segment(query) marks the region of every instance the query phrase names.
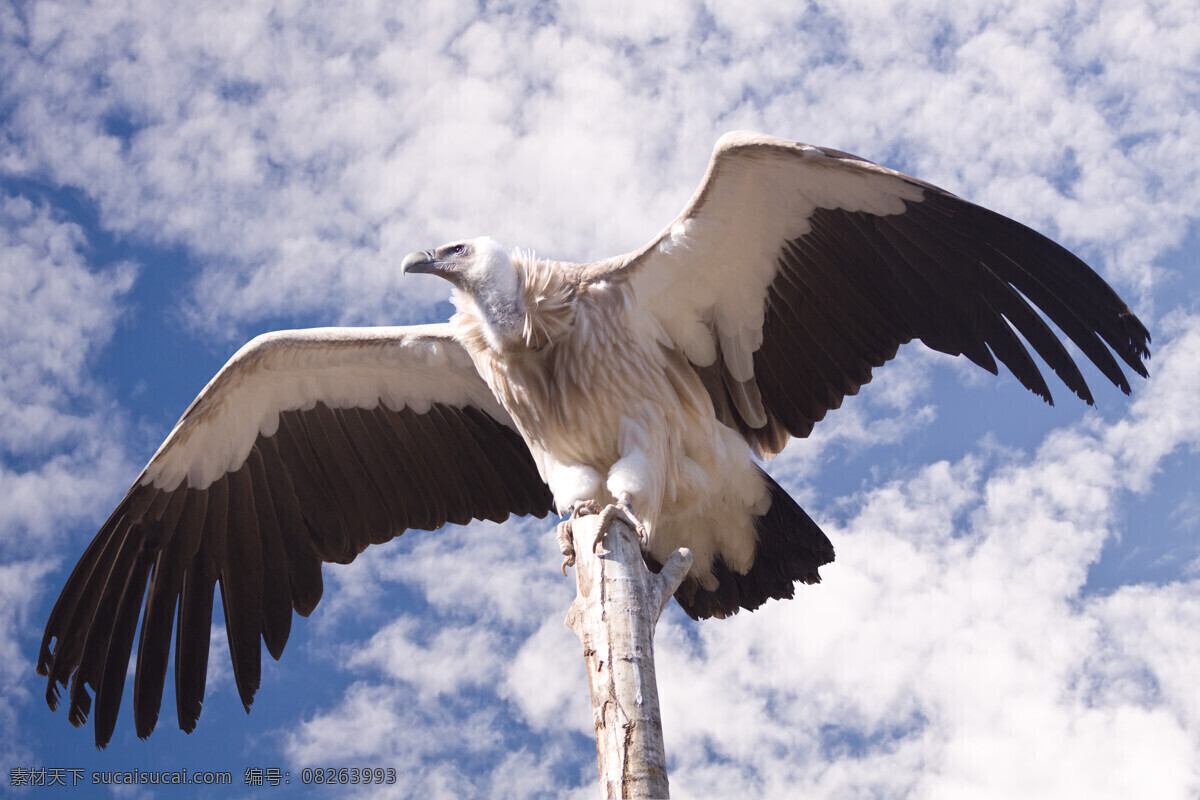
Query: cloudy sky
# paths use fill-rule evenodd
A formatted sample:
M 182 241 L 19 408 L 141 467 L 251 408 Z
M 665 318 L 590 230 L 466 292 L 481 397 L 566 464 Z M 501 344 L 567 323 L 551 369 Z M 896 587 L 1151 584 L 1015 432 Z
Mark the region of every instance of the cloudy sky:
M 1155 336 L 1150 376 L 1127 398 L 1087 370 L 1099 404 L 1088 410 L 1059 387 L 1053 409 L 1005 377 L 912 346 L 771 467 L 835 541 L 838 557 L 820 585 L 731 620 L 694 624 L 672 605 L 658 629 L 658 666 L 672 787 L 677 797 L 1196 797 L 1200 792 L 1200 413 L 1200 24 L 1192 0 L 924 0 L 893 8 L 863 0 L 809 3 L 643 2 L 538 3 L 445 2 L 398 11 L 390 3 L 17 1 L 0 4 L 0 755 L 5 787 L 15 767 L 228 770 L 248 797 L 283 791 L 243 787 L 246 767 L 289 770 L 294 789 L 304 767 L 394 767 L 393 797 L 594 796 L 596 772 L 581 647 L 562 621 L 575 587 L 560 575 L 550 519 L 412 533 L 326 572 L 326 597 L 265 674 L 252 714 L 242 713 L 224 646 L 214 647 L 204 712 L 194 735 L 181 734 L 167 713 L 148 742 L 137 740 L 128 707 L 106 752 L 46 706 L 34 666 L 42 625 L 73 563 L 186 405 L 241 342 L 276 327 L 437 321 L 448 316 L 445 284 L 398 275 L 404 253 L 479 233 L 559 259 L 588 260 L 637 248 L 681 209 L 703 173 L 713 143 L 724 130 L 749 128 L 852 152 L 925 179 L 1044 231 L 1087 259 L 1135 308 Z M 123 788 L 117 797 L 183 795 Z

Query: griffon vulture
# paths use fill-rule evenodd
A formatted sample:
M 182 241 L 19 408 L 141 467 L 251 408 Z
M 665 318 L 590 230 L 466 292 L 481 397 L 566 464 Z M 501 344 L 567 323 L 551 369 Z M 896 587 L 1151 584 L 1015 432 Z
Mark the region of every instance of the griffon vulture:
M 414 327 L 314 329 L 263 334 L 242 348 L 198 395 L 83 555 L 52 610 L 38 659 L 52 709 L 69 681 L 70 722 L 84 724 L 95 692 L 95 739 L 103 747 L 114 729 L 143 600 L 133 696 L 136 731 L 147 737 L 158 718 L 174 627 L 177 715 L 182 730 L 194 729 L 204 692 L 214 588 L 220 589 L 236 685 L 247 711 L 260 682 L 260 638 L 277 660 L 287 641 L 293 611 L 307 616 L 321 599 L 321 562 L 349 563 L 362 549 L 416 528 L 528 514 L 578 514 L 611 505 L 638 530 L 648 562 L 663 563 L 679 545 L 693 550 L 694 564 L 675 598 L 692 617 L 723 616 L 793 595 L 794 582 L 816 583 L 834 548 L 810 518 L 756 463 L 806 434 L 910 340 L 969 359 L 994 374 L 1000 361 L 1029 389 L 1049 402 L 1051 393 L 1027 347 L 1031 347 L 1078 397 L 1093 402 L 1081 372 L 1043 314 L 1124 393 L 1131 391 L 1118 359 L 1144 377 L 1149 332 L 1104 280 L 1068 251 L 1028 228 L 928 184 L 845 153 L 749 133 L 722 136 L 699 188 L 678 218 L 638 251 L 585 265 L 545 260 L 480 237 L 409 255 L 400 268 L 449 280 L 457 312 L 449 323 Z

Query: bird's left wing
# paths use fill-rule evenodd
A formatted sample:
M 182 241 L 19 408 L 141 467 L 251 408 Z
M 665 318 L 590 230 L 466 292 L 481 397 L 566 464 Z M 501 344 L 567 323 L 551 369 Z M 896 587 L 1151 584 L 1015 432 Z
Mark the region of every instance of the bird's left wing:
M 1115 384 L 1128 394 L 1129 385 L 1113 354 L 1144 377 L 1150 334 L 1103 279 L 1070 252 L 1025 226 L 916 179 L 839 151 L 738 131 L 720 138 L 703 182 L 685 209 L 659 236 L 639 251 L 584 268 L 583 280 L 630 280 L 638 305 L 656 315 L 666 334 L 700 371 L 722 421 L 739 430 L 763 455 L 780 451 L 790 435 L 807 436 L 815 422 L 870 380 L 872 370 L 893 357 L 900 345 L 917 338 L 940 352 L 963 355 L 995 374 L 998 358 L 1027 387 L 1050 402 L 1050 391 L 1018 332 L 1078 396 L 1091 403 L 1093 398 L 1073 359 L 1036 309 L 1044 313 Z
M 48 677 L 47 700 L 53 709 L 69 678 L 70 721 L 82 726 L 91 708 L 86 683 L 96 694 L 96 744 L 102 747 L 112 735 L 144 599 L 133 695 L 137 734 L 147 737 L 157 722 L 174 625 L 176 698 L 180 728 L 193 730 L 204 695 L 214 588 L 219 585 L 236 684 L 247 711 L 260 681 L 260 637 L 277 660 L 289 635 L 292 610 L 307 616 L 321 599 L 321 562 L 348 563 L 369 544 L 387 541 L 409 528 L 432 529 L 477 518 L 501 521 L 512 513 L 546 515 L 553 501 L 524 443 L 446 324 L 403 328 L 336 328 L 278 332 L 260 336 L 241 349 L 198 396 L 80 559 L 51 613 L 40 652 L 38 672 Z

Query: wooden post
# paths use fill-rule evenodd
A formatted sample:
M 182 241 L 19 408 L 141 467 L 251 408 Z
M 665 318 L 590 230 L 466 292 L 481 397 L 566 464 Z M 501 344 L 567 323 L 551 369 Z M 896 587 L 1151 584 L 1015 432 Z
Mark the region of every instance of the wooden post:
M 588 672 L 593 711 L 601 793 L 602 798 L 667 798 L 669 791 L 653 654 L 653 633 L 660 614 L 689 570 L 693 557 L 688 549 L 676 550 L 658 575 L 645 566 L 636 536 L 622 520 L 616 519 L 593 552 L 600 515 L 576 517 L 572 526 L 578 594 L 567 614 L 566 623 L 581 640 Z

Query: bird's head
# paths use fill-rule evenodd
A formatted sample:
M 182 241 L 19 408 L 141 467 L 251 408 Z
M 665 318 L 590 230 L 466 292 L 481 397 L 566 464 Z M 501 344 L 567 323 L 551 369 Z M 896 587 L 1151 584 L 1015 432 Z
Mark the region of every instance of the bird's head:
M 435 249 L 410 253 L 402 262 L 401 269 L 404 274 L 415 273 L 433 274 L 446 279 L 458 289 L 478 299 L 490 293 L 513 296 L 517 294 L 517 272 L 510 255 L 499 243 L 489 237 L 479 237 L 474 239 L 451 242 Z
M 511 254 L 489 236 L 474 239 L 452 242 L 431 250 L 414 252 L 405 257 L 401 265 L 402 273 L 421 273 L 437 275 L 449 281 L 456 289 L 451 299 L 461 311 L 466 304 L 477 306 L 487 324 L 489 340 L 496 342 L 520 336 L 524 321 L 524 306 L 519 272 Z

